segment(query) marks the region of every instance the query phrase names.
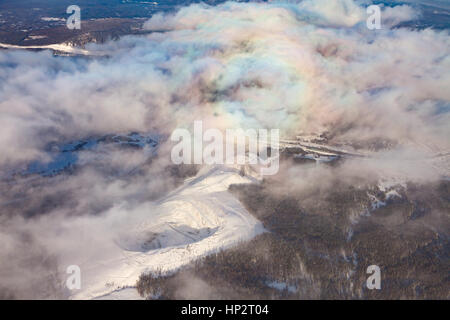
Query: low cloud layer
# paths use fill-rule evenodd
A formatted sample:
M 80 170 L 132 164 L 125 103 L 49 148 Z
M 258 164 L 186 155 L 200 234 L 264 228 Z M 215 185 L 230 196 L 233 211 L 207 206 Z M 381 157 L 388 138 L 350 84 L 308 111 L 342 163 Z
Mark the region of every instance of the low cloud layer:
M 144 25 L 146 29 L 156 31 L 147 37 L 136 38 L 130 37 L 100 46 L 88 46 L 89 50 L 109 52 L 110 58 L 86 60 L 53 57 L 48 51 L 39 53 L 6 51 L 0 53 L 0 92 L 2 165 L 33 159 L 40 154 L 47 143 L 92 134 L 137 131 L 170 133 L 176 126 L 190 126 L 194 119 L 202 119 L 214 127 L 257 127 L 280 128 L 285 135 L 293 135 L 300 131 L 331 132 L 335 138 L 361 140 L 380 137 L 403 142 L 416 142 L 448 148 L 449 116 L 448 112 L 450 73 L 449 42 L 448 31 L 393 29 L 391 24 L 413 19 L 416 13 L 407 5 L 382 10 L 382 30 L 366 29 L 367 14 L 364 6 L 359 6 L 351 0 L 331 1 L 305 1 L 298 3 L 228 3 L 215 7 L 192 5 L 169 15 L 157 14 Z

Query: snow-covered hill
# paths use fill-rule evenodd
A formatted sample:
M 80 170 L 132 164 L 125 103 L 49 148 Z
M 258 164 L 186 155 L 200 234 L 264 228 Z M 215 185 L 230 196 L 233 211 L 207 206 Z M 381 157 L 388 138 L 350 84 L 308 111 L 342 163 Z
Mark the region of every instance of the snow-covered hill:
M 205 168 L 195 177 L 189 179 L 180 187 L 163 199 L 155 203 L 146 203 L 130 211 L 123 207 L 112 210 L 106 214 L 111 216 L 112 227 L 122 223 L 121 231 L 112 242 L 100 252 L 87 250 L 86 253 L 91 252 L 91 256 L 85 256 L 83 262 L 79 265 L 81 270 L 81 289 L 72 292 L 71 299 L 113 298 L 130 296 L 130 289 L 142 273 L 155 271 L 170 272 L 201 256 L 249 239 L 264 231 L 262 224 L 247 212 L 242 205 L 228 190 L 230 184 L 251 182 L 251 178 L 240 175 L 238 169 L 220 166 Z M 94 239 L 96 235 L 88 235 Z

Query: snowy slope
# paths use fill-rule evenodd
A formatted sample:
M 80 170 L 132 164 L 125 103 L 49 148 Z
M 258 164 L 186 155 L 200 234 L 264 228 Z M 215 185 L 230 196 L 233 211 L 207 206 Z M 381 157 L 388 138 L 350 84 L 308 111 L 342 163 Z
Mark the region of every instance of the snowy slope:
M 63 43 L 59 44 L 43 45 L 25 46 L 13 45 L 4 43 L 0 43 L 0 49 L 19 49 L 48 50 L 52 50 L 58 52 L 76 55 L 97 56 L 103 56 L 108 54 L 105 52 L 100 52 L 90 51 L 82 48 L 76 47 Z
M 236 198 L 227 191 L 230 184 L 251 182 L 250 178 L 241 176 L 236 168 L 217 166 L 202 171 L 195 177 L 190 179 L 164 199 L 156 203 L 146 204 L 129 212 L 126 208 L 116 209 L 106 214 L 114 217 L 112 225 L 125 224 L 114 240 L 101 250 L 93 250 L 90 256 L 86 256 L 80 265 L 82 282 L 81 289 L 72 292 L 71 299 L 119 298 L 130 298 L 130 289 L 120 289 L 135 285 L 140 273 L 159 270 L 164 272 L 174 270 L 201 256 L 235 244 L 242 240 L 247 240 L 264 231 L 261 223 L 251 216 Z M 142 214 L 146 209 L 149 214 Z M 121 292 L 127 293 L 122 297 Z

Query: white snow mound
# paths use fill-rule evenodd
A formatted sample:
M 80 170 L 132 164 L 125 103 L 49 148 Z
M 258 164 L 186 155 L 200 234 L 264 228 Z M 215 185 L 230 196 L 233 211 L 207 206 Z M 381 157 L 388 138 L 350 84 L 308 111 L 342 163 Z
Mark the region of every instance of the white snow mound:
M 251 178 L 239 175 L 238 169 L 222 166 L 216 166 L 202 171 L 195 177 L 189 179 L 180 187 L 163 199 L 155 203 L 147 203 L 128 211 L 124 205 L 105 214 L 112 217 L 109 222 L 114 230 L 117 225 L 121 226 L 111 243 L 101 250 L 93 250 L 92 255 L 80 264 L 82 284 L 80 290 L 74 290 L 71 299 L 81 299 L 106 298 L 110 295 L 115 298 L 120 297 L 121 288 L 132 288 L 142 273 L 160 270 L 164 272 L 173 271 L 195 259 L 205 255 L 233 245 L 240 241 L 248 240 L 264 231 L 262 224 L 250 214 L 234 196 L 227 190 L 231 184 L 252 182 Z

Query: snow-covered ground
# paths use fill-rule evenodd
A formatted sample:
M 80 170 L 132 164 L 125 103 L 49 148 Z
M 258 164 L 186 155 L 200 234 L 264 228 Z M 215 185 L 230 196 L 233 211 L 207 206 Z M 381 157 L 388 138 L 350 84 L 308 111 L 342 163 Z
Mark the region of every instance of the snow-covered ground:
M 7 49 L 28 49 L 51 50 L 64 53 L 77 55 L 102 56 L 108 54 L 104 52 L 89 51 L 85 49 L 73 46 L 63 43 L 59 44 L 41 45 L 27 46 L 23 46 L 0 43 L 0 48 Z
M 229 247 L 241 241 L 248 240 L 264 231 L 263 225 L 246 211 L 242 204 L 227 190 L 231 184 L 252 182 L 252 178 L 241 176 L 236 168 L 216 166 L 202 169 L 196 177 L 188 179 L 183 185 L 156 203 L 145 203 L 131 210 L 124 207 L 116 208 L 105 214 L 114 217 L 108 220 L 112 225 L 122 224 L 121 231 L 116 234 L 114 241 L 106 245 L 103 240 L 101 250 L 95 250 L 95 243 L 92 243 L 92 249 L 86 248 L 83 261 L 78 264 L 81 270 L 81 289 L 72 291 L 71 299 L 115 299 L 138 298 L 132 288 L 142 273 L 160 270 L 164 272 L 173 271 L 195 259 L 223 248 Z M 83 226 L 85 223 L 76 223 L 75 226 Z M 90 238 L 95 239 L 95 235 L 90 234 Z M 69 253 L 66 262 L 70 261 Z M 84 245 L 83 241 L 78 245 Z

